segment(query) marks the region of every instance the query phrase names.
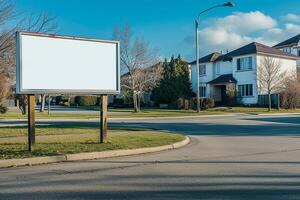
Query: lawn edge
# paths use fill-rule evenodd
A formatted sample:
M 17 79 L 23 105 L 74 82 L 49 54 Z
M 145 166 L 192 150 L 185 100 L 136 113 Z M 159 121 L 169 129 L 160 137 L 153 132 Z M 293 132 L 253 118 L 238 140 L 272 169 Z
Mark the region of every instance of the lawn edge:
M 8 159 L 0 160 L 0 168 L 18 167 L 22 166 L 26 166 L 55 163 L 71 161 L 88 160 L 108 158 L 126 156 L 142 154 L 157 152 L 176 149 L 184 146 L 190 143 L 190 139 L 188 136 L 185 136 L 185 139 L 179 142 L 174 143 L 169 145 L 165 145 L 156 147 L 140 148 L 136 149 L 118 150 L 114 150 L 98 152 L 79 153 L 75 154 L 68 154 L 56 156 L 34 157 L 30 158 L 14 159 Z
M 146 120 L 151 119 L 149 120 L 162 119 L 179 119 L 186 118 L 184 119 L 195 118 L 215 117 L 221 117 L 234 116 L 239 113 L 221 113 L 219 114 L 208 114 L 194 115 L 180 116 L 166 117 L 168 116 L 158 117 L 108 117 L 108 120 L 112 121 L 117 120 Z M 36 118 L 36 121 L 80 121 L 88 121 L 99 120 L 99 118 L 57 118 L 53 117 L 55 118 Z M 2 121 L 4 122 L 15 121 L 17 120 L 21 122 L 27 122 L 27 119 L 25 118 L 21 119 L 23 118 L 0 118 L 0 122 Z

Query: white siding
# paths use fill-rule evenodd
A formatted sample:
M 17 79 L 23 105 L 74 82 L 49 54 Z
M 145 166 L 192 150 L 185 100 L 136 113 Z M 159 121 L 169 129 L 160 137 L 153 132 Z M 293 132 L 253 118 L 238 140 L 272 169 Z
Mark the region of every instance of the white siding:
M 210 85 L 206 84 L 207 82 L 211 81 L 221 75 L 226 74 L 232 74 L 237 81 L 236 86 L 240 85 L 253 84 L 253 96 L 245 97 L 241 98 L 243 104 L 256 104 L 258 100 L 258 95 L 261 94 L 258 88 L 257 72 L 257 68 L 259 65 L 261 59 L 265 56 L 254 54 L 249 54 L 249 55 L 245 55 L 237 57 L 234 57 L 232 61 L 220 62 L 220 74 L 216 74 L 214 68 L 214 63 L 202 63 L 206 65 L 206 75 L 200 76 L 199 78 L 200 86 L 206 86 L 206 96 L 213 96 L 212 91 Z M 287 71 L 291 74 L 296 74 L 296 69 L 297 67 L 296 60 L 290 60 L 292 59 L 273 57 L 281 61 L 282 66 L 282 70 Z M 252 70 L 237 71 L 237 58 L 249 57 L 250 56 L 252 57 Z M 193 65 L 191 68 L 192 87 L 194 92 L 197 93 L 197 80 L 196 65 Z M 216 87 L 215 90 L 219 90 Z
M 296 60 L 294 60 L 283 58 L 273 57 L 275 60 L 280 62 L 281 66 L 281 72 L 286 72 L 286 75 L 289 76 L 293 75 L 293 73 L 296 77 L 297 73 L 297 64 Z M 261 63 L 265 56 L 263 55 L 257 55 L 257 66 L 260 67 Z M 264 88 L 263 88 L 260 90 L 258 90 L 258 94 L 264 94 L 267 92 L 262 90 L 264 90 Z M 257 79 L 257 84 L 259 87 L 259 82 Z M 283 79 L 286 77 L 280 77 Z
M 247 104 L 256 104 L 257 102 L 258 97 L 257 92 L 257 86 L 256 65 L 256 54 L 252 54 L 248 55 L 245 55 L 237 57 L 234 57 L 233 60 L 232 64 L 233 66 L 233 70 L 232 72 L 233 76 L 237 81 L 237 85 L 252 84 L 253 86 L 253 96 L 245 97 L 242 98 L 242 103 Z M 248 70 L 240 71 L 237 70 L 237 59 L 240 58 L 249 57 L 251 56 L 252 58 L 252 70 Z

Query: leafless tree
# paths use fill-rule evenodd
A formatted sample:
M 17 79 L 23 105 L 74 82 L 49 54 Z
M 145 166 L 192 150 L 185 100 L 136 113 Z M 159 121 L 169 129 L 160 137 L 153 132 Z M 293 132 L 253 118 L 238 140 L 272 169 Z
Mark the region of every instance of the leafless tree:
M 155 73 L 148 73 L 144 70 L 154 65 L 158 61 L 155 50 L 150 48 L 148 43 L 142 38 L 136 37 L 133 41 L 131 32 L 129 24 L 125 24 L 123 30 L 116 28 L 113 35 L 115 39 L 120 41 L 121 45 L 120 49 L 121 69 L 122 78 L 121 83 L 121 87 L 126 90 L 130 91 L 132 95 L 135 113 L 140 111 L 140 103 L 141 97 L 146 88 L 151 86 L 155 81 L 157 77 Z
M 259 84 L 260 93 L 264 93 L 268 95 L 268 110 L 270 113 L 271 109 L 271 95 L 282 90 L 283 86 L 283 77 L 286 77 L 286 72 L 282 70 L 281 66 L 281 62 L 277 59 L 273 58 L 275 57 L 264 56 L 260 61 L 258 68 L 257 76 Z
M 9 94 L 10 90 L 10 84 L 8 75 L 4 74 L 5 73 L 0 73 L 0 104 L 1 106 L 3 102 Z
M 300 80 L 299 78 L 300 74 L 300 70 L 298 70 L 297 75 L 298 76 L 294 75 L 287 76 L 284 80 L 284 88 L 281 93 L 281 104 L 283 108 L 288 109 L 294 109 L 299 108 L 300 104 Z
M 162 76 L 163 69 L 162 67 L 162 63 L 158 63 L 154 65 L 146 68 L 140 69 L 136 69 L 138 70 L 134 73 L 135 75 L 135 77 L 134 77 L 137 95 L 137 105 L 138 109 L 140 109 L 142 96 L 146 92 L 150 92 L 158 83 Z M 123 93 L 132 92 L 131 88 L 127 87 L 131 83 L 131 79 L 132 79 L 129 73 L 127 73 L 122 76 L 121 80 L 122 90 Z

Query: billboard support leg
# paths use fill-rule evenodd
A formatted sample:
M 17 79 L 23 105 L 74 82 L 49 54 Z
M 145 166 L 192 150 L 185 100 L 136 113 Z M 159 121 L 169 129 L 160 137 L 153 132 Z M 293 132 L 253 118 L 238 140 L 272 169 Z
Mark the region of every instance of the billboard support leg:
M 106 141 L 107 137 L 107 95 L 101 95 L 101 105 L 100 110 L 101 108 L 100 113 L 100 143 L 104 143 Z
M 31 152 L 32 152 L 35 144 L 35 95 L 28 95 L 28 151 Z

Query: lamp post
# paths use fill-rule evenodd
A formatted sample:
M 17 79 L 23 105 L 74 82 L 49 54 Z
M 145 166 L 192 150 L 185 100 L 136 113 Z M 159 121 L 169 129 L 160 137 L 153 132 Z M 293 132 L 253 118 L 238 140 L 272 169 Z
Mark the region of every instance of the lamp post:
M 215 8 L 222 7 L 234 7 L 234 3 L 230 2 L 227 2 L 227 3 L 219 5 L 216 5 L 204 10 L 198 14 L 198 15 L 195 21 L 195 26 L 196 44 L 196 64 L 197 82 L 197 112 L 199 112 L 201 111 L 200 100 L 200 87 L 199 78 L 200 74 L 199 67 L 199 36 L 198 32 L 199 28 L 200 15 L 211 10 Z

